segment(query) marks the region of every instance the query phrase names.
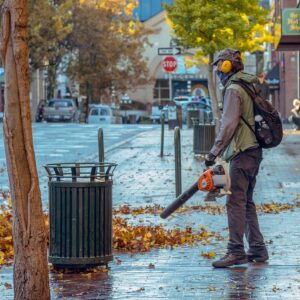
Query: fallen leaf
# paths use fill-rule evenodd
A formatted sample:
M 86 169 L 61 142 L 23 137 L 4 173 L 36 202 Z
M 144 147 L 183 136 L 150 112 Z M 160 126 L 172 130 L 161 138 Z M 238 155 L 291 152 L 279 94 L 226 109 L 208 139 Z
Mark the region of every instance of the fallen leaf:
M 212 259 L 216 257 L 216 253 L 213 251 L 211 251 L 207 253 L 202 252 L 200 255 L 203 257 L 210 259 Z
M 8 289 L 12 289 L 12 285 L 9 283 L 5 282 L 4 285 L 5 288 Z

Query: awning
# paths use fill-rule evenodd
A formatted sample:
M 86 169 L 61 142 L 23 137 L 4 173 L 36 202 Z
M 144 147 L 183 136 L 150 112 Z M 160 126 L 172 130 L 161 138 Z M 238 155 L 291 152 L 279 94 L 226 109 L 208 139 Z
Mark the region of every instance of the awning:
M 281 36 L 278 44 L 276 50 L 279 51 L 296 51 L 300 50 L 300 35 L 298 36 Z

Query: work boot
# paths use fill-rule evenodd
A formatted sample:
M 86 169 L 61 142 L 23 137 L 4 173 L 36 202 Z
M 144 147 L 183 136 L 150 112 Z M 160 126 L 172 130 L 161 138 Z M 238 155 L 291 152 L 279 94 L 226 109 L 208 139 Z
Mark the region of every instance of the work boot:
M 251 262 L 264 262 L 268 260 L 269 258 L 268 252 L 266 247 L 264 246 L 255 246 L 257 247 L 252 247 L 247 251 L 248 261 Z
M 266 262 L 269 258 L 268 253 L 266 252 L 259 254 L 249 254 L 247 253 L 249 263 L 250 262 Z
M 236 255 L 229 253 L 227 254 L 219 260 L 216 261 L 212 263 L 212 266 L 216 268 L 222 268 L 229 267 L 234 265 L 238 265 L 248 263 L 248 259 L 246 255 Z

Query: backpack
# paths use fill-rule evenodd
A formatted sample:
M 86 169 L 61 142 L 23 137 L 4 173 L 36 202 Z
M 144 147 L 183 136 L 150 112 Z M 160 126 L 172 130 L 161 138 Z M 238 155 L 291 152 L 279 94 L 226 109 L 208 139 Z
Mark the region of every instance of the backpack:
M 254 87 L 254 92 L 244 81 L 234 81 L 233 83 L 240 85 L 247 93 L 253 101 L 253 107 L 255 123 L 255 131 L 251 126 L 241 115 L 243 121 L 255 135 L 260 147 L 265 148 L 271 148 L 275 147 L 281 143 L 283 136 L 283 132 L 282 123 L 278 112 L 272 105 L 268 100 L 264 99 Z

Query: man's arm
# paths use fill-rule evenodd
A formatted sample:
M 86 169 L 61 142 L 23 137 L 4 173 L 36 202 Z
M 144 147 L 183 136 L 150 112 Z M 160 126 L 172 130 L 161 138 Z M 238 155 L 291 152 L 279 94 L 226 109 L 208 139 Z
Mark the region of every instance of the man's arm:
M 213 146 L 210 152 L 214 157 L 221 156 L 226 149 L 233 137 L 237 129 L 239 124 L 242 111 L 242 99 L 240 95 L 237 90 L 232 88 L 228 88 L 225 93 L 224 97 L 223 116 L 222 114 L 221 126 L 220 130 Z

